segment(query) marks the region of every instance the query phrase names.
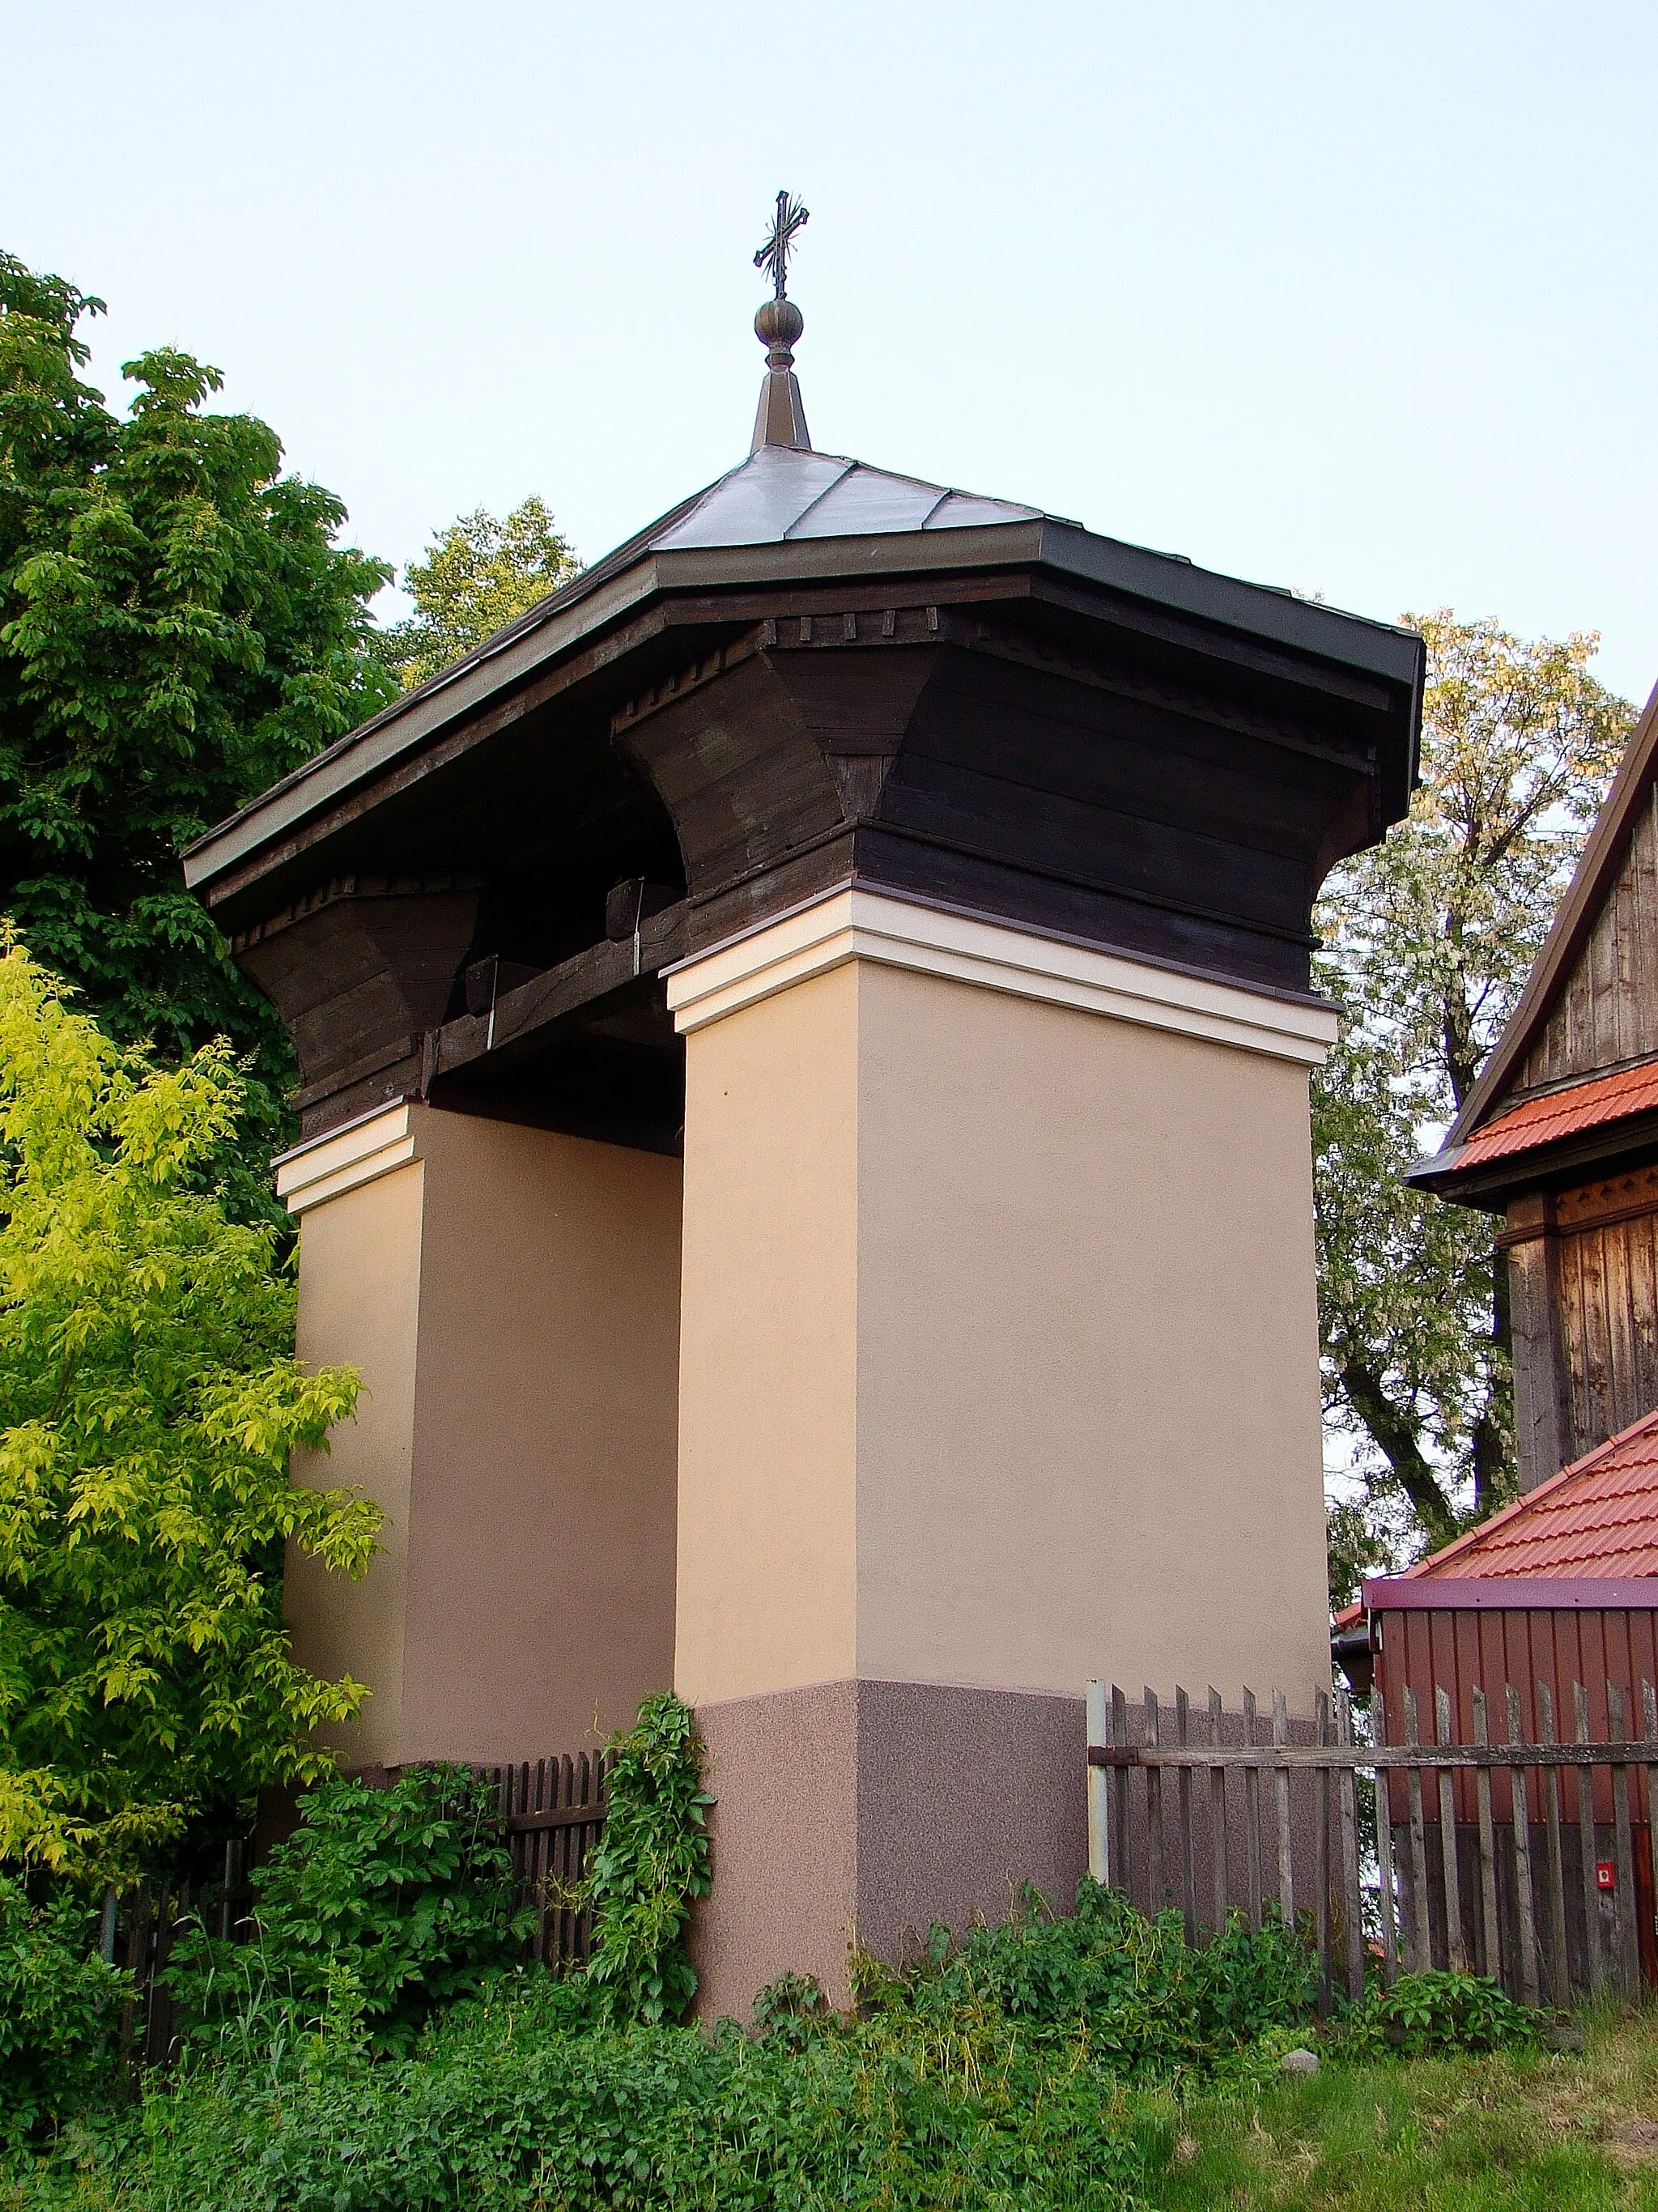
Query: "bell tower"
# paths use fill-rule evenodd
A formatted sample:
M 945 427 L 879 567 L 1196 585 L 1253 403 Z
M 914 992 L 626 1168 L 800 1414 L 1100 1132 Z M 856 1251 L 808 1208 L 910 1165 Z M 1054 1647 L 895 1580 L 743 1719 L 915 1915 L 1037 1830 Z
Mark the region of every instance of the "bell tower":
M 843 1988 L 848 1938 L 893 1953 L 935 1921 L 1000 1916 L 1020 1881 L 1065 1898 L 1084 1869 L 1084 1685 L 1090 1677 L 1320 1686 L 1328 1678 L 1307 1079 L 1337 1031 L 1309 981 L 1311 906 L 1325 872 L 1403 814 L 1414 774 L 1423 649 L 1416 635 L 1206 571 L 1017 503 L 964 494 L 811 448 L 792 361 L 802 324 L 783 279 L 805 212 L 784 196 L 767 246 L 766 381 L 749 459 L 201 842 L 188 874 L 287 1018 L 302 1061 L 304 1139 L 279 1176 L 301 1218 L 302 1352 L 362 1365 L 369 1395 L 332 1461 L 387 1505 L 388 1547 L 360 1589 L 297 1583 L 293 1615 L 303 1652 L 374 1686 L 357 1756 L 522 1758 L 569 1747 L 669 1682 L 695 1705 L 710 1753 L 716 1878 L 697 1936 L 706 2008 L 738 2013 L 786 1968 Z

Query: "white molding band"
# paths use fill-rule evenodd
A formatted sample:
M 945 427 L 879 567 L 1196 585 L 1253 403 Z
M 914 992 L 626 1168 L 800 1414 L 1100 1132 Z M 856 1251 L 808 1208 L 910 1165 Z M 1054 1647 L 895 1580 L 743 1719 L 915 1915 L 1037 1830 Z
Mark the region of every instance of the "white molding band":
M 310 1140 L 280 1156 L 275 1162 L 276 1194 L 294 1216 L 415 1160 L 416 1143 L 410 1104 L 404 1101 L 364 1116 Z
M 853 959 L 870 960 L 1315 1066 L 1321 1065 L 1339 1034 L 1338 1015 L 1324 1005 L 1237 986 L 868 890 L 845 887 L 816 903 L 665 971 L 668 1004 L 680 1033 L 689 1033 Z

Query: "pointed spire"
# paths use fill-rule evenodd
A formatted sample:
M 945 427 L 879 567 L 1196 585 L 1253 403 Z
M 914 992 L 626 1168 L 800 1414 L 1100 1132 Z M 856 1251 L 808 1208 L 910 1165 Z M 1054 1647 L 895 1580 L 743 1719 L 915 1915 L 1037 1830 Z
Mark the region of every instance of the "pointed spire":
M 763 381 L 750 453 L 772 446 L 811 450 L 799 384 L 793 372 L 793 346 L 804 331 L 804 319 L 798 307 L 786 297 L 787 257 L 795 236 L 809 220 L 809 211 L 784 191 L 778 192 L 772 231 L 754 258 L 755 266 L 766 268 L 774 277 L 774 297 L 758 311 L 755 321 L 756 335 L 767 348 L 767 376 Z

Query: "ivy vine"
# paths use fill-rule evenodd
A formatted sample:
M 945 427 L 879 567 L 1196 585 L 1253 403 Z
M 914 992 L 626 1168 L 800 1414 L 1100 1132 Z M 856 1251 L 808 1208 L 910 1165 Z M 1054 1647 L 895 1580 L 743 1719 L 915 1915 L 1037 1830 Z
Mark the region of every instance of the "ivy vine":
M 702 1747 L 690 1708 L 672 1693 L 661 1693 L 641 1705 L 635 1726 L 612 1741 L 605 1825 L 577 1893 L 579 1905 L 592 1914 L 592 1942 L 586 1977 L 611 2019 L 658 2025 L 683 2019 L 698 1984 L 686 1942 L 693 1903 L 710 1890 L 709 1850 L 704 1809 L 715 1801 L 702 1789 Z

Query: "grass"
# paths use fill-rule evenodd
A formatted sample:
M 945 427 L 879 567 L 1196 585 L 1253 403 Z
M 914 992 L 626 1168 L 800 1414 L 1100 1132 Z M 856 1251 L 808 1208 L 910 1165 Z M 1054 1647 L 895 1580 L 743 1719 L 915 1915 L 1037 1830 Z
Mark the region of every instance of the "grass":
M 1394 2063 L 1357 2068 L 1328 2067 L 1315 2080 L 1282 2080 L 1260 2094 L 1215 2094 L 1153 2102 L 1159 2153 L 1147 2203 L 1164 2212 L 1627 2212 L 1627 2208 L 1658 2208 L 1658 2011 L 1590 2022 L 1583 2053 Z

